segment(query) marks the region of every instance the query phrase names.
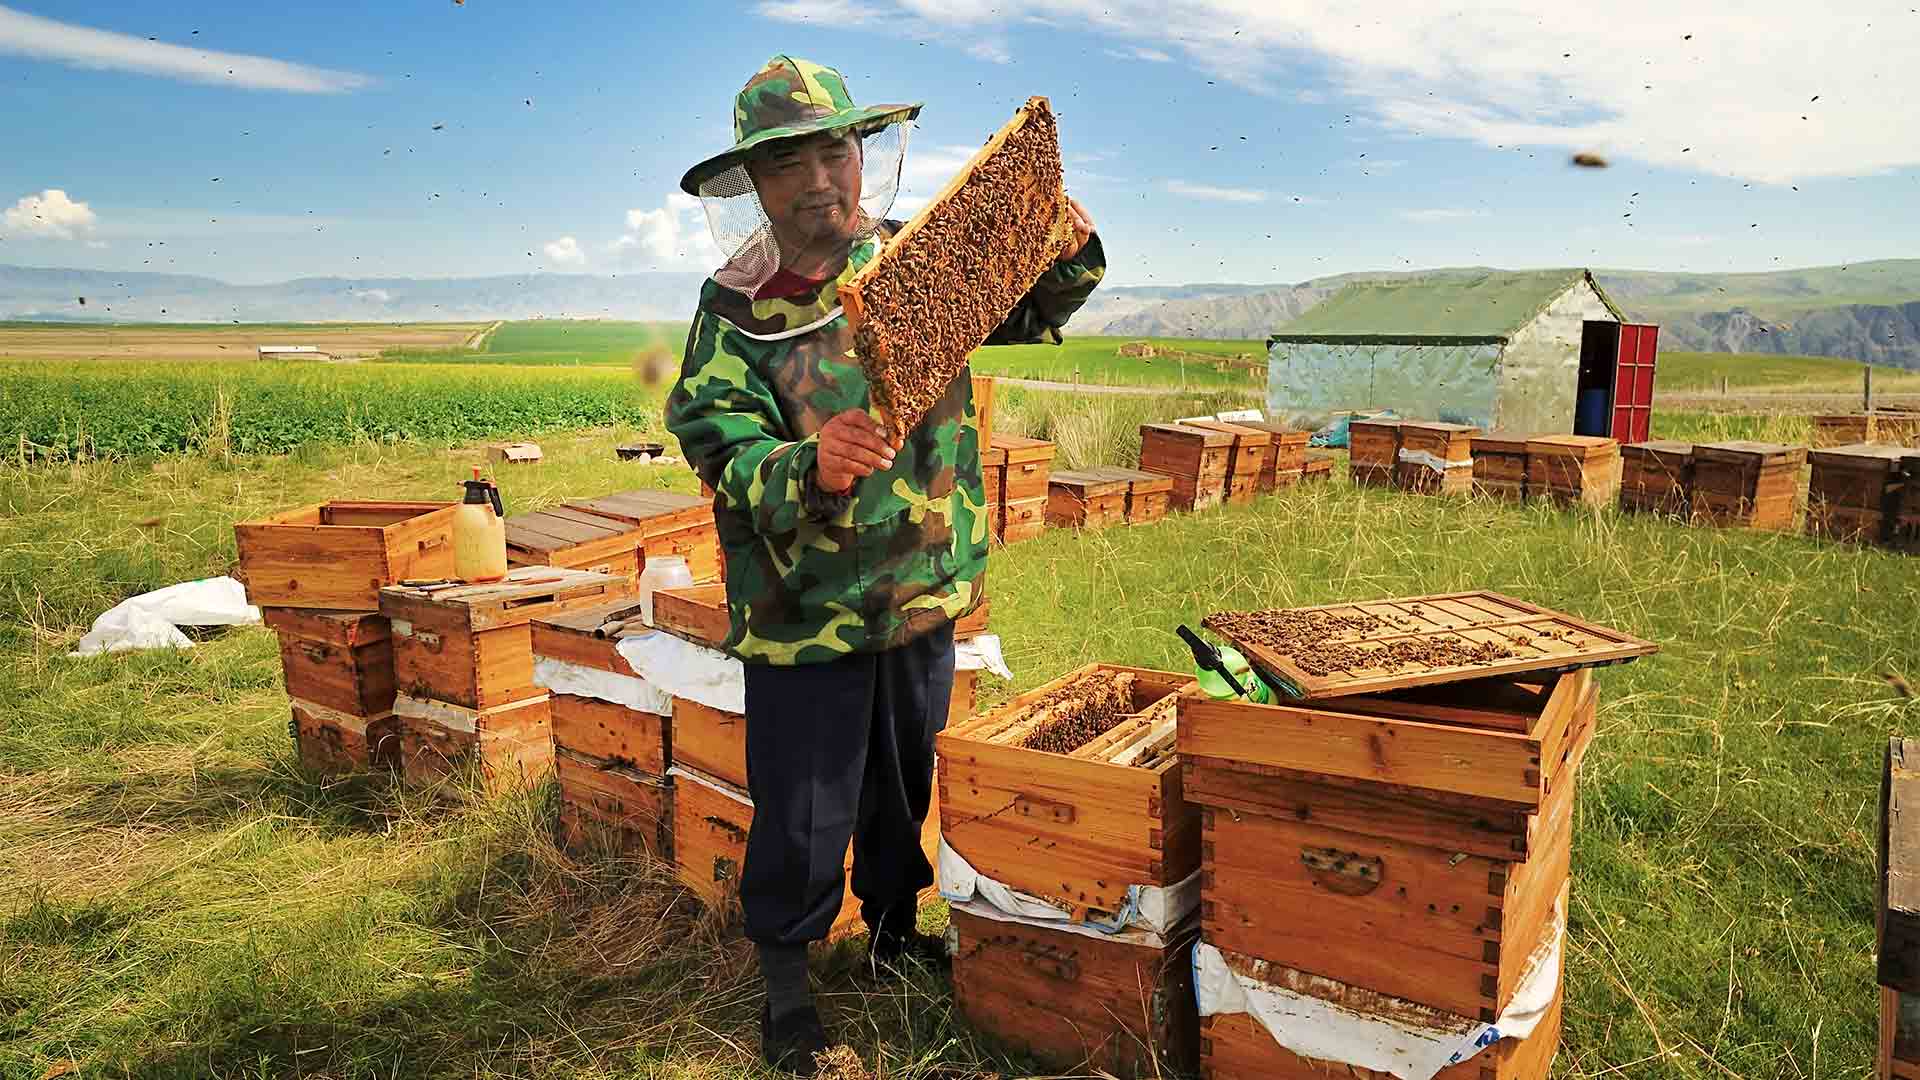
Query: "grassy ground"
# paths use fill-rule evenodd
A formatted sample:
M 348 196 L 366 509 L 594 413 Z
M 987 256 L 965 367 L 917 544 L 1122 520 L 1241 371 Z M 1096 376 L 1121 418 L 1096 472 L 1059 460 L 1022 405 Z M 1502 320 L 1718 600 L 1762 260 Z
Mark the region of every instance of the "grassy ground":
M 1656 392 L 1716 391 L 1726 379 L 1729 389 L 1737 391 L 1852 392 L 1861 389 L 1864 364 L 1847 359 L 1760 354 L 1675 352 L 1661 352 L 1656 370 Z M 1876 389 L 1920 389 L 1920 373 L 1897 368 L 1880 367 L 1875 370 Z
M 273 637 L 257 627 L 210 636 L 191 651 L 75 661 L 65 655 L 93 615 L 124 595 L 231 567 L 233 519 L 329 496 L 442 497 L 476 455 L 407 443 L 304 449 L 282 459 L 197 457 L 0 470 L 0 782 L 0 1077 L 41 1077 L 64 1062 L 84 1062 L 87 1076 L 620 1077 L 703 1080 L 752 1075 L 756 998 L 748 953 L 704 920 L 659 866 L 556 851 L 541 800 L 470 803 L 456 787 L 415 793 L 366 781 L 318 781 L 292 763 Z M 1218 607 L 1314 603 L 1467 588 L 1503 590 L 1662 642 L 1661 656 L 1602 673 L 1601 731 L 1580 782 L 1567 979 L 1568 1029 L 1557 1077 L 1867 1077 L 1874 1043 L 1872 875 L 1879 759 L 1886 732 L 1920 726 L 1920 706 L 1889 689 L 1889 674 L 1920 682 L 1920 561 L 1795 538 L 1693 529 L 1662 521 L 1360 491 L 1336 482 L 1145 528 L 1047 536 L 993 555 L 994 620 L 1018 680 L 986 689 L 991 702 L 1093 659 L 1183 669 L 1188 663 L 1172 629 Z M 882 1076 L 911 1080 L 1029 1074 L 956 1021 L 945 985 L 930 976 L 893 993 L 864 993 L 846 976 L 846 948 L 817 963 L 832 1015 Z M 683 471 L 648 472 L 613 460 L 614 431 L 545 439 L 548 461 L 500 477 L 513 513 L 575 494 L 651 485 L 693 489 Z M 1064 432 L 1085 399 L 1038 394 L 1009 398 L 1006 424 Z
M 540 366 L 602 365 L 615 366 L 629 365 L 637 352 L 658 348 L 668 349 L 677 360 L 681 352 L 686 332 L 685 323 L 602 320 L 527 320 L 505 322 L 479 350 L 447 349 L 393 349 L 380 356 L 386 362 L 429 363 L 477 363 Z

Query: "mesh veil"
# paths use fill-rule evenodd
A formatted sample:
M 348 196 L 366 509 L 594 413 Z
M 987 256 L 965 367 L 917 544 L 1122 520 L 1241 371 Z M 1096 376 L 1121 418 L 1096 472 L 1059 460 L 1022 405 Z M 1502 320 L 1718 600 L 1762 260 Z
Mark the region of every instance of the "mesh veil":
M 783 263 L 783 253 L 745 165 L 738 164 L 699 184 L 699 193 L 712 235 L 725 261 L 713 276 L 718 283 L 752 297 Z M 874 234 L 890 211 L 898 194 L 910 123 L 902 121 L 862 133 L 861 198 L 851 244 Z

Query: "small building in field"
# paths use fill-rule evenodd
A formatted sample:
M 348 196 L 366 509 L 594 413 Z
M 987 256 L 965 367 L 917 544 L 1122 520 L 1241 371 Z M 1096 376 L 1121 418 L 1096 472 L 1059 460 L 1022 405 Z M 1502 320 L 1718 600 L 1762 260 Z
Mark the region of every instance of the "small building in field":
M 1117 355 L 1124 358 L 1153 358 L 1156 354 L 1156 347 L 1149 342 L 1141 341 L 1123 343 L 1117 350 Z
M 257 347 L 258 359 L 265 361 L 325 361 L 335 359 L 334 355 L 316 346 L 308 345 L 261 345 Z
M 1631 324 L 1585 269 L 1564 269 L 1355 283 L 1315 305 L 1268 339 L 1268 403 L 1271 417 L 1297 427 L 1320 427 L 1340 413 L 1391 410 L 1405 418 L 1470 424 L 1488 430 L 1609 436 L 1625 442 L 1648 439 L 1657 327 Z

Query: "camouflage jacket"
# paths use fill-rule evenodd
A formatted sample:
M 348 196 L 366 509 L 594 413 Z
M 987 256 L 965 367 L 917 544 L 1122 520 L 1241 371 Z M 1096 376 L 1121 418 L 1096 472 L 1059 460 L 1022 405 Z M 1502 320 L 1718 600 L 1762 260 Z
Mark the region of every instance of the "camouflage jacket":
M 667 400 L 666 422 L 690 464 L 715 492 L 715 518 L 724 554 L 731 625 L 726 650 L 746 661 L 791 666 L 893 648 L 973 610 L 982 597 L 989 530 L 970 380 L 962 377 L 908 437 L 890 469 L 862 478 L 850 492 L 832 496 L 818 489 L 815 464 L 820 430 L 831 416 L 850 408 L 870 409 L 868 386 L 837 298 L 838 286 L 874 256 L 876 240 L 857 243 L 841 273 L 808 295 L 757 301 L 708 279 L 690 330 L 681 373 Z M 1060 330 L 1105 274 L 1105 256 L 1096 234 L 1076 257 L 1050 267 L 988 343 L 1060 342 Z

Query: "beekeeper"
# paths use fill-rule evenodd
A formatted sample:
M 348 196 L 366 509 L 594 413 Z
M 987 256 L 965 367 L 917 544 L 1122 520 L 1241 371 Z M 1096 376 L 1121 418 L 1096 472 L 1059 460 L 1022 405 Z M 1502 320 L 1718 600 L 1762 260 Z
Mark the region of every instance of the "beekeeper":
M 724 263 L 703 286 L 665 418 L 691 466 L 713 490 L 731 620 L 725 648 L 745 662 L 748 780 L 755 808 L 740 888 L 747 936 L 756 944 L 767 996 L 761 1013 L 763 1057 L 770 1065 L 812 1073 L 812 1054 L 830 1045 L 808 985 L 807 944 L 824 938 L 843 901 L 845 853 L 853 842 L 852 888 L 869 931 L 869 965 L 876 974 L 899 972 L 907 961 L 942 962 L 939 941 L 916 930 L 917 894 L 934 880 L 919 839 L 929 808 L 936 736 L 947 716 L 954 670 L 953 623 L 982 602 L 989 529 L 970 379 L 959 377 L 904 441 L 891 443 L 869 411 L 869 389 L 836 293 L 901 225 L 886 219 L 898 189 L 908 130 L 922 105 L 857 106 L 836 70 L 783 55 L 770 60 L 734 98 L 734 145 L 688 170 L 680 186 L 702 200 Z M 1074 202 L 1070 245 L 989 340 L 994 343 L 1051 342 L 1104 276 L 1105 256 L 1087 211 Z

